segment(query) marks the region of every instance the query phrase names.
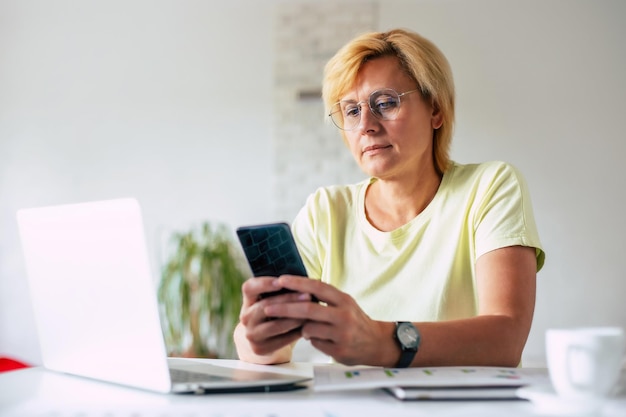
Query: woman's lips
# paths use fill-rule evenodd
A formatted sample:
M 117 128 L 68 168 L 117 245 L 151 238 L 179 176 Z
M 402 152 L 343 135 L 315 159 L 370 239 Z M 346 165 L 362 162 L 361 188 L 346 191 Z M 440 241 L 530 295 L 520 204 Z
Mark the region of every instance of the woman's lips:
M 390 145 L 372 145 L 364 148 L 362 151 L 363 154 L 370 153 L 375 153 L 378 151 L 389 148 L 392 146 Z

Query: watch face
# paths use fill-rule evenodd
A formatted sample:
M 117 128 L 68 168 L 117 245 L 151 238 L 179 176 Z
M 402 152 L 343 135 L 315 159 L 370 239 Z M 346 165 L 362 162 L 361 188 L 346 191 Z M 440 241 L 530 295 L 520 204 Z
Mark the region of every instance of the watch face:
M 397 331 L 397 335 L 398 339 L 404 347 L 409 348 L 415 348 L 418 346 L 419 336 L 418 332 L 412 325 L 405 323 L 401 323 L 398 327 Z

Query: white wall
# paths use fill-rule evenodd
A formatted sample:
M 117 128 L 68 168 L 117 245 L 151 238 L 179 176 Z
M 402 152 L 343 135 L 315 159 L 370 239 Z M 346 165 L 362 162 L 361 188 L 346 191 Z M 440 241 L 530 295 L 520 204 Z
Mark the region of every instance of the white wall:
M 276 1 L 137 1 L 0 0 L 0 352 L 38 362 L 38 354 L 14 216 L 19 207 L 135 195 L 143 203 L 150 242 L 154 242 L 156 258 L 159 239 L 166 231 L 206 219 L 224 221 L 232 225 L 274 220 L 269 187 L 273 181 L 273 106 L 274 18 Z M 618 0 L 423 0 L 380 0 L 378 21 L 381 29 L 402 26 L 419 31 L 436 42 L 451 60 L 458 89 L 458 122 L 452 157 L 461 162 L 501 159 L 515 163 L 525 174 L 531 189 L 539 229 L 547 254 L 547 264 L 540 274 L 535 322 L 525 353 L 525 363 L 543 362 L 543 332 L 551 326 L 603 324 L 626 325 L 624 262 L 626 222 L 622 213 L 626 198 L 623 184 L 626 173 L 621 161 L 625 153 L 626 74 L 626 30 L 621 23 L 626 14 L 626 3 Z
M 206 219 L 226 222 L 232 225 L 265 221 L 271 219 L 268 201 L 273 154 L 270 145 L 272 117 L 273 8 L 256 1 L 141 1 L 0 0 L 0 351 L 38 362 L 38 354 L 15 221 L 15 211 L 22 207 L 129 196 L 136 196 L 143 205 L 147 230 L 156 258 L 162 233 Z

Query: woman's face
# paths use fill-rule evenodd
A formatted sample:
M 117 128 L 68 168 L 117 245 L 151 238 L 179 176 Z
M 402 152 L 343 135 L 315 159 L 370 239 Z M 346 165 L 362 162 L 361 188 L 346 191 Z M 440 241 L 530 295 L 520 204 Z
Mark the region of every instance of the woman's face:
M 401 104 L 395 120 L 382 120 L 374 116 L 367 105 L 367 101 L 371 93 L 379 89 L 390 88 L 400 94 L 417 89 L 416 83 L 403 72 L 396 57 L 382 57 L 367 62 L 362 66 L 353 90 L 341 99 L 359 102 L 363 102 L 360 123 L 355 129 L 344 132 L 347 143 L 357 163 L 366 174 L 381 179 L 389 179 L 414 178 L 424 172 L 424 169 L 435 171 L 432 153 L 433 139 L 433 130 L 441 126 L 441 115 L 430 103 L 423 100 L 419 91 L 401 97 Z

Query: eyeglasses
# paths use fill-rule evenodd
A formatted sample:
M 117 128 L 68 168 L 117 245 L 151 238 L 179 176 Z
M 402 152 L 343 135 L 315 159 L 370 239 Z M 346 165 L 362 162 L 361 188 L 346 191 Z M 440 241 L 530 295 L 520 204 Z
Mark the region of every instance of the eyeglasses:
M 370 94 L 367 100 L 359 102 L 352 100 L 342 100 L 332 106 L 329 116 L 335 125 L 340 129 L 348 131 L 356 129 L 359 125 L 361 120 L 362 104 L 367 103 L 372 114 L 377 118 L 381 120 L 395 120 L 398 114 L 401 103 L 401 97 L 419 90 L 417 89 L 399 93 L 390 88 L 385 88 L 374 91 Z

